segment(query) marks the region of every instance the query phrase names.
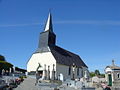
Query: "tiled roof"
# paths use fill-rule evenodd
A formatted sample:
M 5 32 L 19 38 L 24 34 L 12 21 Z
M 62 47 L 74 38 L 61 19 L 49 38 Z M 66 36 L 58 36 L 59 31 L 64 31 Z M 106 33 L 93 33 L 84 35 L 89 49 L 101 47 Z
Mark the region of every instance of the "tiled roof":
M 62 48 L 57 46 L 50 46 L 51 53 L 52 53 L 56 60 L 58 64 L 61 64 L 71 66 L 73 65 L 73 63 L 78 67 L 87 67 L 87 66 L 79 56 Z
M 120 69 L 120 67 L 115 65 L 116 66 L 110 65 L 112 66 L 106 66 L 112 69 Z

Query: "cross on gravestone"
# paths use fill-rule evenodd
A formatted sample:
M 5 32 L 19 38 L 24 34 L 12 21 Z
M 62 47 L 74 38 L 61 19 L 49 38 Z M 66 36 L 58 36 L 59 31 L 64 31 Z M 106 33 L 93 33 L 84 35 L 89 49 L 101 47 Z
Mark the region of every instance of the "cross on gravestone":
M 44 79 L 46 80 L 47 79 L 47 75 L 46 64 L 44 66 Z
M 48 75 L 48 80 L 50 80 L 50 66 L 48 66 L 48 74 L 47 77 Z
M 55 80 L 55 64 L 53 64 L 53 68 L 52 75 L 53 80 Z
M 36 70 L 37 73 L 39 71 L 37 70 L 41 67 L 42 67 L 40 63 L 37 64 L 39 64 Z

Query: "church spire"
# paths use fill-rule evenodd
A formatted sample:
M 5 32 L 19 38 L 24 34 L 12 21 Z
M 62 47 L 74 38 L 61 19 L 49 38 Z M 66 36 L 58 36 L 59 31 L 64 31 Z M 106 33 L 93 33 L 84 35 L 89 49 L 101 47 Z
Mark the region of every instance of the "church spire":
M 52 17 L 50 11 L 48 17 L 43 33 L 42 31 L 40 34 L 40 36 L 38 48 L 37 52 L 42 52 L 49 51 L 48 48 L 48 47 L 53 46 L 57 45 L 56 44 L 56 36 L 53 31 L 52 24 Z
M 49 31 L 53 32 L 52 23 L 52 16 L 50 12 L 49 13 L 48 18 L 46 23 L 44 31 Z

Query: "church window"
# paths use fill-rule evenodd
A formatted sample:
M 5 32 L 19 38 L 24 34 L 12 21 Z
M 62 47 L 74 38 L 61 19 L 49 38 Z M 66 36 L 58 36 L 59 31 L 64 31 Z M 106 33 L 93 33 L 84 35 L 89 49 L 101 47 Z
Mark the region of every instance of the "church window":
M 118 78 L 120 78 L 120 74 L 119 73 L 117 74 Z
M 68 75 L 71 75 L 71 67 L 69 67 Z
M 79 75 L 79 68 L 77 68 L 77 75 Z
M 84 75 L 84 70 L 82 68 L 81 73 L 82 78 Z

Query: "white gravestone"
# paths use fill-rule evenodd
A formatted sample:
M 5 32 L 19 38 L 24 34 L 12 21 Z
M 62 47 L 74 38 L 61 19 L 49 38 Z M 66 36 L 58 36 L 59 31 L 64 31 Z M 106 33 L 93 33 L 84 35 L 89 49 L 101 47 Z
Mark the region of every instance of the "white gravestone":
M 62 73 L 60 73 L 60 77 L 59 77 L 62 82 L 64 81 L 64 78 Z

